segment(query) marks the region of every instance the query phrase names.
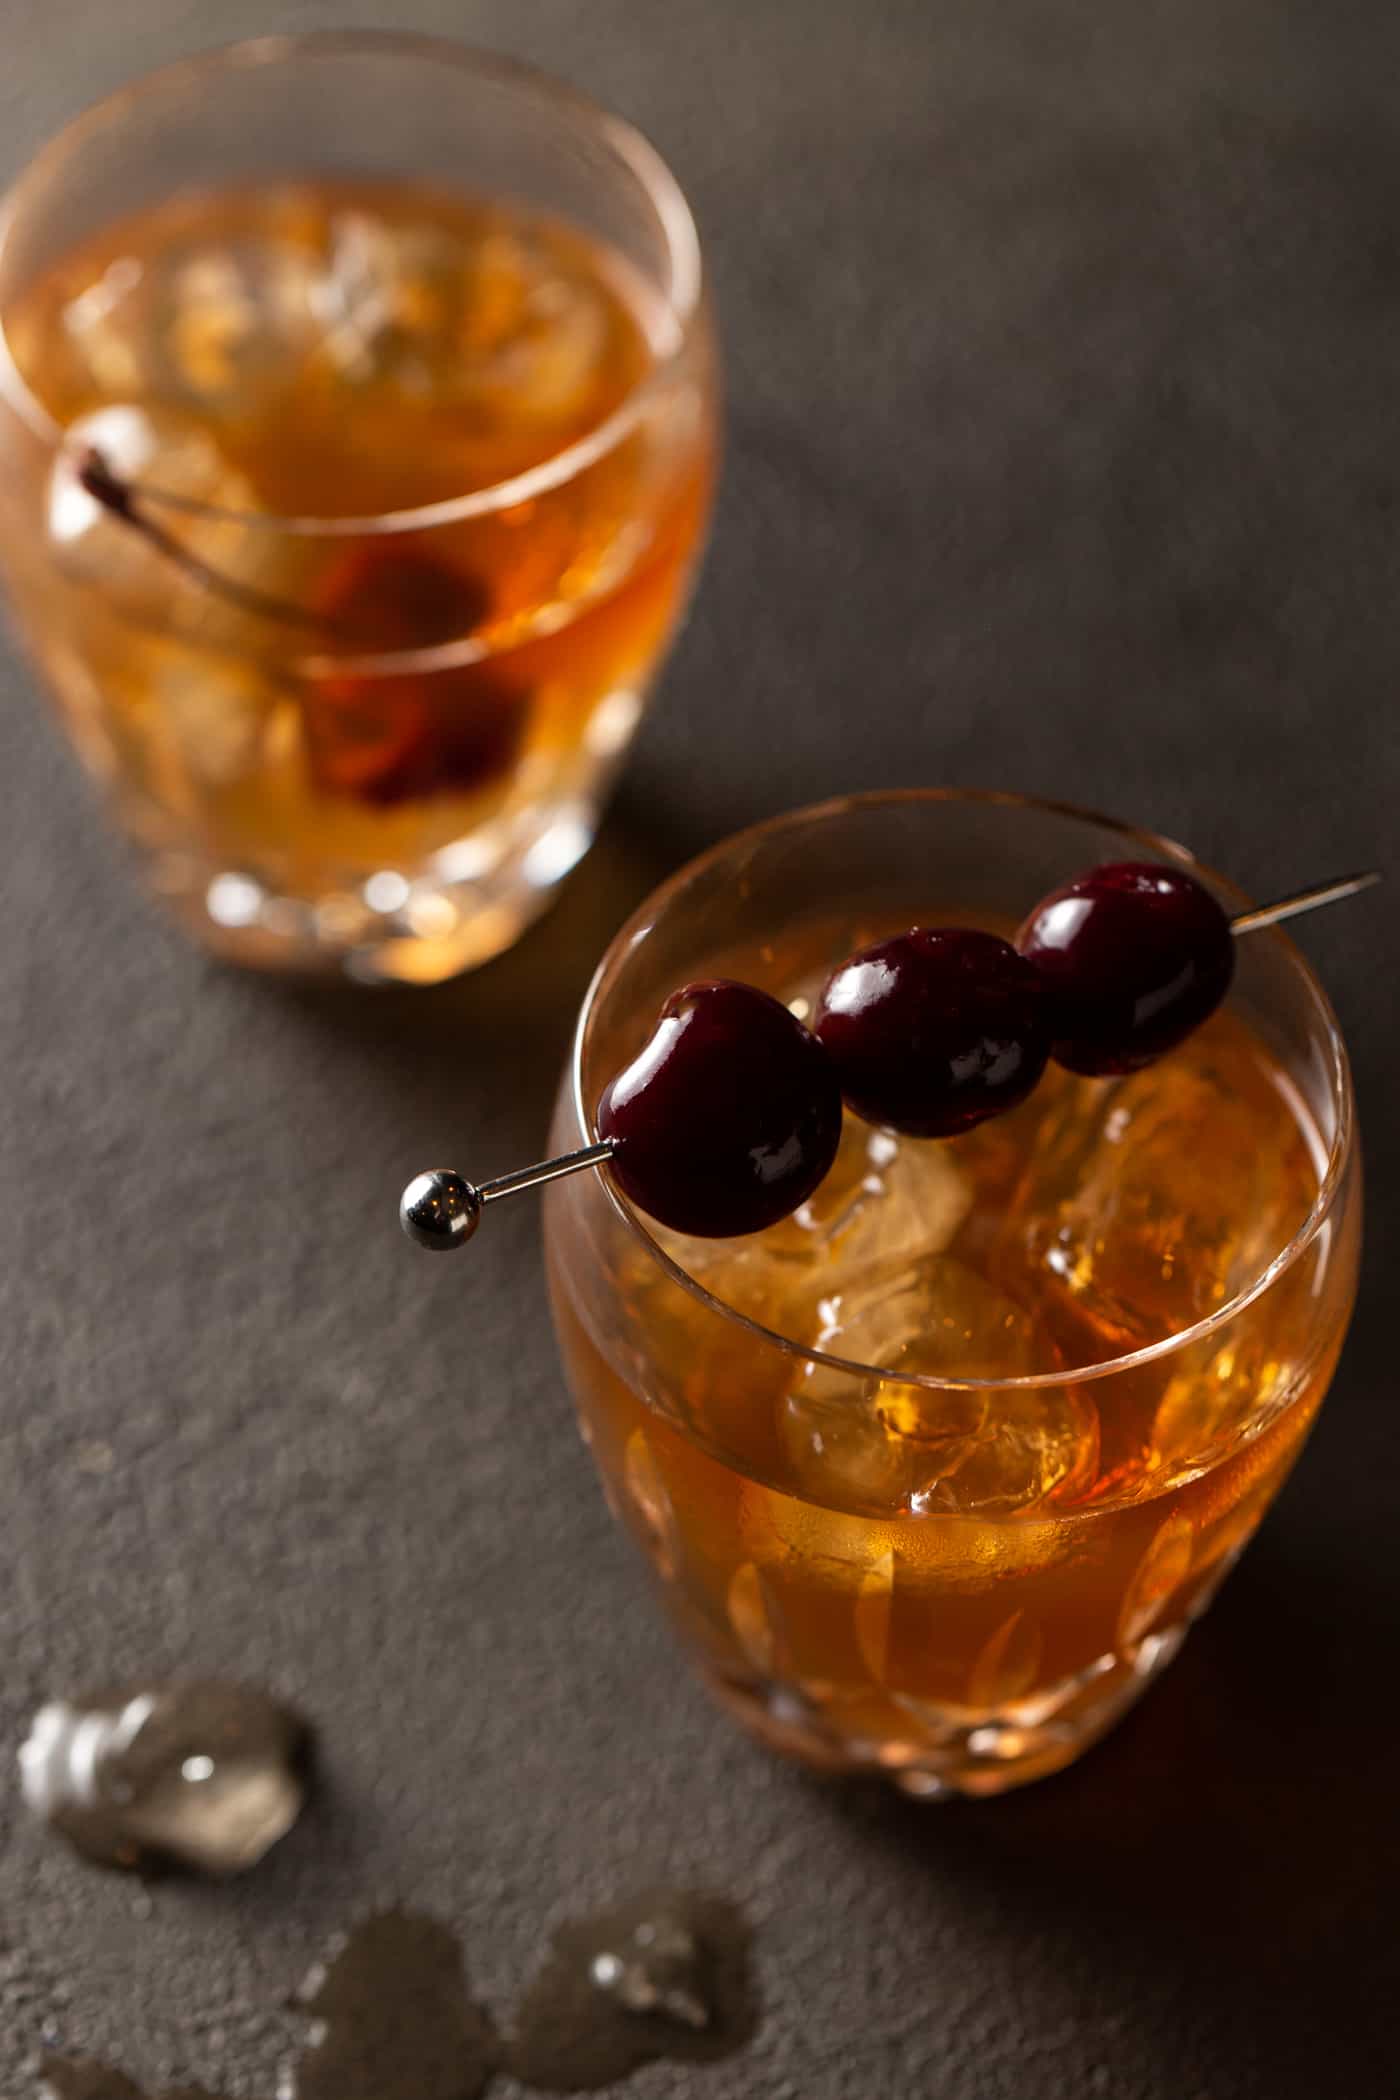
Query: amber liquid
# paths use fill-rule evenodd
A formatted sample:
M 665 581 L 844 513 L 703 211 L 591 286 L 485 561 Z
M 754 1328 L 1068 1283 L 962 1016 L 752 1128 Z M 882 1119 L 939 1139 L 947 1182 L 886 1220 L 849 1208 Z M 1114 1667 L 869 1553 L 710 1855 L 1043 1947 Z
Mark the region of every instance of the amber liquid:
M 375 871 L 416 872 L 441 847 L 474 839 L 462 871 L 481 873 L 539 811 L 589 799 L 627 741 L 682 598 L 706 505 L 713 439 L 704 375 L 673 375 L 674 323 L 620 257 L 567 225 L 514 207 L 393 186 L 327 184 L 180 197 L 112 227 L 51 265 L 4 315 L 19 372 L 52 416 L 135 486 L 163 544 L 95 505 L 62 463 L 39 495 L 38 544 L 15 558 L 19 609 L 94 768 L 115 779 L 137 829 L 152 841 L 253 875 L 277 895 L 334 904 Z M 323 520 L 320 529 L 283 530 L 283 519 Z
M 1037 1094 L 1014 1113 L 948 1144 L 897 1142 L 851 1119 L 829 1181 L 798 1217 L 746 1242 L 660 1241 L 711 1296 L 782 1336 L 872 1369 L 866 1376 L 787 1355 L 676 1285 L 638 1245 L 618 1236 L 612 1309 L 586 1286 L 587 1264 L 556 1224 L 551 1234 L 552 1285 L 567 1367 L 610 1498 L 649 1556 L 667 1602 L 719 1693 L 766 1740 L 819 1766 L 888 1769 L 912 1792 L 992 1792 L 1063 1764 L 1113 1720 L 1170 1654 L 1249 1538 L 1296 1457 L 1333 1370 L 1355 1281 L 1355 1205 L 1256 1302 L 1197 1340 L 1100 1377 L 1095 1368 L 1173 1337 L 1232 1304 L 1303 1225 L 1318 1191 L 1322 1151 L 1303 1105 L 1267 1045 L 1228 1009 L 1152 1070 L 1118 1081 L 1081 1080 L 1052 1067 Z M 1015 1389 L 917 1385 L 926 1380 L 1021 1380 Z

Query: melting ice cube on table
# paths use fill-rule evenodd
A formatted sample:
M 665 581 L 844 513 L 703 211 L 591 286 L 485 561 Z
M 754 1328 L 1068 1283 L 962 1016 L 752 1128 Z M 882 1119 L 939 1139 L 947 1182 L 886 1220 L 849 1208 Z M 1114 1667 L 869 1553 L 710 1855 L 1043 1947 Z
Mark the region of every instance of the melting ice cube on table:
M 20 1755 L 21 1785 L 27 1805 L 87 1856 L 105 1865 L 135 1868 L 171 1862 L 219 1876 L 253 1867 L 294 1824 L 305 1800 L 309 1732 L 304 1721 L 281 1703 L 250 1687 L 207 1681 L 178 1686 L 149 1686 L 48 1704 L 37 1714 Z

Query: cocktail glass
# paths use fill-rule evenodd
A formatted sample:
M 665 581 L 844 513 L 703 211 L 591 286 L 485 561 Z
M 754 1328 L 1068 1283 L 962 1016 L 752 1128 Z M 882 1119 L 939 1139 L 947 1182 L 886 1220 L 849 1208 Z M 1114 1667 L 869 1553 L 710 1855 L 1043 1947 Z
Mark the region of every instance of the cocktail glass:
M 260 40 L 160 70 L 85 113 L 30 162 L 0 214 L 0 555 L 21 631 L 83 757 L 136 842 L 150 885 L 203 941 L 243 962 L 426 982 L 476 964 L 508 945 L 586 850 L 685 603 L 708 509 L 716 439 L 716 369 L 695 227 L 675 180 L 639 134 L 570 90 L 522 66 L 427 38 L 349 34 Z
M 1347 1058 L 1326 997 L 1297 949 L 1276 929 L 1239 941 L 1237 977 L 1225 1008 L 1172 1054 L 1128 1078 L 1083 1080 L 1055 1067 L 1022 1107 L 946 1144 L 897 1141 L 851 1118 L 829 1181 L 796 1217 L 748 1240 L 686 1241 L 649 1224 L 601 1173 L 554 1182 L 546 1196 L 547 1262 L 562 1357 L 609 1501 L 646 1556 L 670 1616 L 718 1699 L 765 1743 L 826 1770 L 884 1772 L 911 1795 L 992 1794 L 1062 1767 L 1102 1733 L 1165 1667 L 1261 1520 L 1300 1451 L 1337 1361 L 1354 1296 L 1360 1228 L 1360 1177 Z M 684 982 L 723 975 L 760 983 L 806 1014 L 827 971 L 852 948 L 915 923 L 1013 928 L 1040 895 L 1098 862 L 1151 859 L 1189 867 L 1234 913 L 1247 900 L 1171 842 L 1091 815 L 1011 796 L 916 792 L 856 797 L 779 818 L 721 844 L 664 885 L 616 936 L 585 1000 L 551 1135 L 558 1153 L 590 1143 L 599 1091 L 649 1036 L 660 1001 Z

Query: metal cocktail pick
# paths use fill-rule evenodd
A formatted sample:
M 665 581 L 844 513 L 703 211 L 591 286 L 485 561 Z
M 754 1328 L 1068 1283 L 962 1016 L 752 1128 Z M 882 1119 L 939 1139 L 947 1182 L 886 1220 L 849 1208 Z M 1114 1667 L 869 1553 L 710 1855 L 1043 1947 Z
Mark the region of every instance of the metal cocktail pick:
M 1353 896 L 1379 883 L 1382 878 L 1380 870 L 1371 870 L 1342 877 L 1291 895 L 1238 915 L 1230 923 L 1232 933 L 1237 935 L 1267 928 L 1287 919 Z
M 399 1208 L 400 1224 L 407 1235 L 428 1251 L 449 1251 L 466 1244 L 476 1232 L 484 1208 L 489 1202 L 602 1163 L 610 1157 L 615 1143 L 608 1139 L 476 1186 L 452 1169 L 431 1169 L 416 1175 L 403 1192 Z
M 453 1251 L 473 1238 L 485 1207 L 492 1202 L 582 1170 L 601 1166 L 613 1153 L 615 1140 L 604 1140 L 476 1186 L 453 1169 L 430 1169 L 417 1174 L 404 1190 L 398 1211 L 403 1232 L 429 1252 Z M 1380 871 L 1371 870 L 1338 878 L 1239 914 L 1229 923 L 1236 936 L 1269 928 L 1283 921 L 1358 894 L 1381 881 Z

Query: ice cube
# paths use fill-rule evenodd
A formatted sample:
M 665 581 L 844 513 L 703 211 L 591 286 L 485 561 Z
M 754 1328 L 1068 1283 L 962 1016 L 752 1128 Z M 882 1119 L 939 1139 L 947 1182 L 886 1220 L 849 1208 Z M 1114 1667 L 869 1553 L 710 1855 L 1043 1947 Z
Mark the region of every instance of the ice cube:
M 183 776 L 197 789 L 222 790 L 252 776 L 264 761 L 278 696 L 258 666 L 205 650 L 196 655 L 183 648 L 150 652 L 147 686 L 151 708 L 158 717 Z
M 81 372 L 84 388 L 115 399 L 142 393 L 150 382 L 153 363 L 145 265 L 136 257 L 124 256 L 114 259 L 99 278 L 65 303 L 60 315 L 65 347 Z
M 360 212 L 343 212 L 332 223 L 328 266 L 312 292 L 312 307 L 324 351 L 335 372 L 354 384 L 389 377 L 411 392 L 428 393 L 433 386 L 435 368 L 442 363 L 461 296 L 458 247 L 447 235 L 428 228 L 395 227 Z
M 999 1517 L 1070 1504 L 1088 1491 L 1096 1477 L 1099 1449 L 1099 1424 L 1096 1404 L 1086 1389 L 1073 1384 L 1049 1384 L 997 1392 L 989 1398 L 981 1435 L 959 1465 L 912 1495 L 910 1508 L 922 1515 L 941 1511 Z
M 693 1239 L 658 1228 L 657 1237 L 676 1261 L 724 1303 L 798 1340 L 811 1341 L 823 1318 L 822 1303 L 876 1267 L 915 1262 L 941 1253 L 954 1237 L 973 1200 L 973 1188 L 947 1146 L 898 1140 L 847 1114 L 836 1161 L 811 1199 L 789 1217 L 761 1234 L 723 1241 Z
M 1311 1370 L 1302 1290 L 1292 1290 L 1293 1275 L 1275 1288 L 1264 1313 L 1231 1321 L 1224 1330 L 1171 1354 L 1169 1375 L 1156 1409 L 1151 1432 L 1151 1458 L 1154 1465 L 1181 1476 L 1219 1458 L 1230 1445 L 1247 1434 L 1256 1434 L 1296 1397 Z
M 873 1405 L 879 1381 L 862 1382 L 809 1365 L 800 1374 L 780 1404 L 779 1433 L 798 1490 L 819 1502 L 886 1515 L 900 1513 L 936 1464 L 920 1446 L 891 1433 Z M 960 1440 L 969 1444 L 980 1422 L 981 1404 L 958 1397 L 950 1410 L 946 1450 L 951 1463 Z
M 838 1161 L 811 1199 L 768 1235 L 771 1250 L 803 1261 L 828 1263 L 844 1277 L 853 1278 L 878 1265 L 895 1261 L 912 1263 L 941 1252 L 949 1244 L 972 1200 L 972 1190 L 947 1148 L 937 1144 L 902 1141 L 847 1116 Z
M 1084 1361 L 1132 1350 L 1207 1317 L 1255 1278 L 1302 1223 L 1316 1183 L 1302 1131 L 1241 1025 L 1222 1014 L 1179 1051 L 1143 1071 L 1120 1079 L 1080 1080 L 1059 1095 L 1041 1123 L 1014 1203 L 1007 1216 L 994 1266 L 1010 1287 L 1044 1309 L 1062 1345 Z
M 294 1825 L 305 1798 L 306 1724 L 290 1710 L 255 1689 L 209 1681 L 181 1686 L 138 1687 L 70 1702 L 54 1701 L 40 1710 L 19 1756 L 26 1803 L 86 1855 L 108 1865 L 139 1868 L 154 1861 L 173 1861 L 212 1874 L 232 1874 L 252 1867 Z
M 150 290 L 154 371 L 160 392 L 186 400 L 205 411 L 247 413 L 251 394 L 289 387 L 297 378 L 318 335 L 316 300 L 325 277 L 324 256 L 313 247 L 271 237 L 228 240 L 216 247 L 178 250 L 159 260 Z
M 882 1511 L 963 1506 L 960 1477 L 970 1465 L 978 1484 L 974 1498 L 1014 1506 L 1040 1500 L 1069 1472 L 1068 1454 L 1060 1449 L 1066 1418 L 1084 1464 L 1086 1420 L 1083 1406 L 1048 1405 L 1042 1412 L 975 1388 L 929 1387 L 899 1382 L 910 1377 L 961 1379 L 1017 1377 L 1056 1366 L 1033 1322 L 1006 1293 L 951 1256 L 934 1256 L 912 1268 L 868 1276 L 833 1296 L 814 1344 L 829 1353 L 897 1375 L 865 1379 L 818 1364 L 804 1365 L 784 1399 L 780 1424 L 783 1445 L 800 1488 L 813 1498 Z
M 541 255 L 532 256 L 526 248 L 523 270 L 514 257 L 494 268 L 515 269 L 524 280 L 524 292 L 512 330 L 483 346 L 472 377 L 486 408 L 513 423 L 549 425 L 575 421 L 585 415 L 598 386 L 609 338 L 609 314 L 597 286 L 579 277 L 551 270 Z
M 65 396 L 74 404 L 139 400 L 202 415 L 248 415 L 257 395 L 287 390 L 299 381 L 320 332 L 313 299 L 326 271 L 326 214 L 306 193 L 291 189 L 264 199 L 256 233 L 226 230 L 220 239 L 169 237 L 144 257 L 118 255 L 90 284 L 75 283 L 61 305 L 48 348 L 25 345 L 26 358 L 45 357 L 63 379 Z
M 472 244 L 430 225 L 392 225 L 362 212 L 338 213 L 332 227 L 329 265 L 312 298 L 325 352 L 334 370 L 349 383 L 388 382 L 406 394 L 472 409 L 487 422 L 548 426 L 585 416 L 601 381 L 610 332 L 610 312 L 599 286 L 569 269 L 544 240 L 494 229 Z

